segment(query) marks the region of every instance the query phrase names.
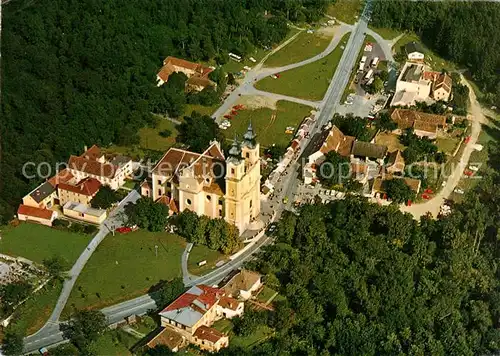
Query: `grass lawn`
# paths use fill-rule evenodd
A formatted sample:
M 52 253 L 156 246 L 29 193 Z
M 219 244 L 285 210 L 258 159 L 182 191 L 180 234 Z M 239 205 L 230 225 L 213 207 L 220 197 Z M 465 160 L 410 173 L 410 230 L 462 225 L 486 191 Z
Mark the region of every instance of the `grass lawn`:
M 123 187 L 131 189 L 135 189 L 137 182 L 133 180 L 127 179 L 124 184 Z
M 195 111 L 202 115 L 204 115 L 211 116 L 217 109 L 220 105 L 221 104 L 217 104 L 212 106 L 207 106 L 191 104 L 186 104 L 183 116 L 191 116 L 192 112 Z M 181 118 L 177 118 L 182 121 L 182 116 Z
M 286 101 L 278 101 L 276 104 L 277 109 L 275 110 L 268 108 L 260 108 L 252 110 L 241 110 L 234 118 L 231 122 L 231 127 L 223 132 L 228 139 L 234 139 L 236 133 L 241 137 L 246 131 L 250 120 L 257 135 L 257 139 L 262 147 L 268 147 L 274 144 L 281 145 L 285 148 L 294 135 L 286 134 L 285 131 L 288 126 L 298 128 L 304 117 L 308 116 L 312 108 L 308 106 Z M 272 119 L 274 113 L 276 118 Z
M 244 349 L 250 349 L 270 337 L 274 332 L 272 329 L 265 325 L 259 326 L 256 331 L 256 332 L 248 336 L 238 336 L 233 333 L 233 325 L 231 321 L 226 319 L 222 319 L 214 323 L 212 326 L 216 329 L 229 335 L 231 345 L 234 346 L 240 347 Z
M 181 256 L 185 246 L 185 241 L 178 236 L 162 232 L 156 233 L 140 230 L 127 234 L 108 235 L 93 254 L 76 282 L 65 309 L 66 316 L 72 311 L 72 307 L 97 309 L 138 296 L 147 292 L 150 287 L 162 280 L 170 280 L 181 275 Z M 157 258 L 155 254 L 155 244 L 159 247 Z
M 400 143 L 398 135 L 391 133 L 384 132 L 380 132 L 375 138 L 375 143 L 378 144 L 387 146 L 389 152 L 392 152 L 399 149 L 400 150 L 402 150 L 406 147 Z
M 137 331 L 146 335 L 147 335 L 158 328 L 158 324 L 157 323 L 152 317 L 148 316 L 142 316 L 140 322 L 139 322 L 130 326 Z
M 266 303 L 269 299 L 277 294 L 278 293 L 274 290 L 266 286 L 264 286 L 262 290 L 257 296 L 257 300 L 262 303 Z
M 176 125 L 172 122 L 166 119 L 161 118 L 156 128 L 146 127 L 139 129 L 140 147 L 147 149 L 161 151 L 165 151 L 169 148 L 175 143 L 175 139 L 177 135 Z M 171 131 L 171 135 L 168 137 L 162 137 L 159 133 L 166 130 Z
M 244 66 L 252 67 L 259 63 L 271 50 L 266 50 L 262 48 L 256 48 L 253 53 L 246 56 L 241 62 L 237 62 L 233 60 L 230 60 L 225 64 L 223 66 L 224 71 L 228 72 L 236 73 L 242 71 Z M 284 42 L 290 38 L 294 35 L 299 31 L 298 29 L 289 27 L 289 30 L 286 37 L 281 41 Z M 256 61 L 255 63 L 249 60 L 249 57 L 253 57 Z M 279 44 L 275 45 L 278 46 Z
M 330 5 L 327 10 L 327 14 L 335 18 L 340 21 L 350 24 L 354 24 L 361 13 L 363 5 L 361 0 L 337 0 L 334 4 Z
M 56 303 L 62 288 L 62 282 L 55 282 L 52 286 L 51 282 L 35 294 L 31 296 L 29 300 L 20 307 L 16 309 L 14 318 L 10 326 L 15 330 L 22 331 L 24 334 L 29 335 L 40 329 L 45 323 L 49 317 Z
M 343 52 L 340 46 L 345 46 L 350 34 L 346 34 L 342 39 L 338 46 L 327 56 L 317 61 L 282 73 L 280 79 L 274 79 L 270 77 L 266 77 L 257 83 L 256 88 L 261 90 L 306 99 L 318 101 L 322 99 L 328 87 L 337 67 Z
M 303 31 L 290 43 L 283 48 L 272 55 L 265 61 L 264 65 L 267 67 L 278 67 L 289 64 L 298 62 L 314 56 L 324 51 L 330 42 L 332 37 L 321 33 L 315 32 L 311 34 L 307 33 L 307 31 Z
M 369 25 L 369 28 L 376 32 L 382 37 L 387 40 L 391 40 L 395 38 L 401 34 L 401 31 L 389 28 L 376 28 Z
M 58 255 L 65 259 L 70 267 L 76 260 L 92 238 L 92 236 L 54 229 L 46 226 L 29 223 L 22 223 L 16 227 L 11 226 L 2 228 L 0 244 L 0 251 L 5 254 L 17 257 L 20 256 L 41 264 L 45 259 Z
M 440 71 L 444 69 L 451 72 L 457 69 L 454 64 L 440 57 L 424 45 L 421 40 L 419 36 L 413 33 L 407 33 L 397 42 L 393 48 L 396 53 L 405 53 L 404 46 L 410 42 L 415 41 L 420 43 L 424 49 L 425 59 L 425 63 L 431 66 L 434 71 Z
M 122 330 L 118 329 L 116 330 L 111 330 L 106 332 L 102 335 L 90 346 L 96 355 L 115 355 L 119 356 L 126 355 L 133 355 L 129 350 L 131 348 L 140 340 Z
M 438 150 L 451 155 L 455 150 L 457 146 L 460 142 L 460 138 L 450 138 L 438 137 L 436 140 L 436 144 L 438 148 Z
M 202 245 L 194 245 L 189 255 L 188 264 L 188 269 L 192 274 L 197 275 L 202 275 L 207 273 L 211 270 L 215 268 L 216 263 L 223 260 L 227 261 L 229 257 L 217 251 L 210 249 L 206 246 Z M 208 262 L 202 266 L 198 266 L 199 261 L 200 262 L 204 260 Z

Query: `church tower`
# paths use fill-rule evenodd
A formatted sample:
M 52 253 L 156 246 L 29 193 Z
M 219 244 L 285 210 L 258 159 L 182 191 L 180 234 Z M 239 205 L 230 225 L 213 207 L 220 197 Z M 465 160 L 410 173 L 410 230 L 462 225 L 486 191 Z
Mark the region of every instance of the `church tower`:
M 249 226 L 260 215 L 260 155 L 259 151 L 260 147 L 256 141 L 254 132 L 251 123 L 243 137 L 243 141 L 241 144 L 235 139 L 229 153 L 226 170 L 226 189 L 225 210 L 226 221 L 237 226 L 241 233 L 246 230 Z

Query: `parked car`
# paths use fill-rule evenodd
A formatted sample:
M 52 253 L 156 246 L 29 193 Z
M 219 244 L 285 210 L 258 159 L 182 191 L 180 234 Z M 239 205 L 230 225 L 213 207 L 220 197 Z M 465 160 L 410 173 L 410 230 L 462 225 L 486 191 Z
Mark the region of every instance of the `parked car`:
M 464 191 L 463 190 L 459 188 L 455 188 L 454 191 L 455 193 L 460 194 L 464 194 Z
M 132 232 L 132 228 L 130 227 L 120 227 L 115 230 L 115 231 L 119 233 L 124 234 Z

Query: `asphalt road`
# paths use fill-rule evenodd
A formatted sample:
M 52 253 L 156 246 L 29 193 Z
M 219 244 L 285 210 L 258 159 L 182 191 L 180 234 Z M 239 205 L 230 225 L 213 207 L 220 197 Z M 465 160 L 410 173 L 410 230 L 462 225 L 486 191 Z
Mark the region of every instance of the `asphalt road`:
M 25 352 L 36 350 L 43 346 L 53 344 L 62 341 L 62 336 L 59 330 L 58 321 L 70 295 L 76 281 L 83 268 L 93 253 L 108 233 L 123 224 L 122 215 L 124 206 L 128 203 L 137 201 L 141 196 L 137 191 L 133 190 L 124 198 L 120 204 L 105 221 L 101 226 L 98 232 L 86 248 L 81 254 L 69 272 L 68 277 L 65 281 L 61 293 L 52 313 L 45 325 L 35 333 L 25 338 Z
M 329 121 L 339 104 L 340 99 L 348 82 L 352 68 L 363 43 L 367 26 L 366 15 L 363 15 L 354 27 L 335 73 L 319 109 L 319 117 L 311 137 L 325 124 Z M 24 352 L 28 353 L 35 351 L 41 348 L 60 343 L 65 341 L 57 321 L 65 305 L 77 277 L 92 253 L 106 235 L 100 231 L 89 245 L 90 250 L 85 250 L 71 271 L 71 278 L 66 282 L 56 307 L 48 322 L 36 333 L 25 338 Z M 198 284 L 216 284 L 226 276 L 231 271 L 238 268 L 247 261 L 263 246 L 271 243 L 271 237 L 264 235 L 260 240 L 234 260 L 207 274 L 189 281 L 185 286 L 190 286 Z M 148 294 L 134 299 L 102 309 L 102 311 L 107 318 L 109 324 L 122 320 L 127 316 L 135 314 L 140 315 L 158 307 Z M 285 207 L 281 200 L 285 196 L 291 196 L 295 186 L 298 173 L 299 163 L 296 161 L 291 163 L 281 180 L 281 184 L 274 188 L 282 193 L 276 195 L 276 208 L 278 218 Z M 236 97 L 243 92 L 250 90 L 257 75 L 264 75 L 264 73 L 255 74 L 229 96 Z M 328 49 L 317 56 L 323 57 L 334 49 L 339 42 L 333 39 Z M 297 67 L 314 61 L 319 58 L 305 60 L 299 65 L 295 64 L 290 66 Z M 112 228 L 119 226 L 119 221 L 109 217 Z M 213 116 L 214 118 L 226 111 L 222 106 Z M 136 201 L 139 197 L 132 192 L 130 200 Z M 233 103 L 227 99 L 224 105 L 230 107 Z M 289 201 L 288 206 L 293 202 Z M 272 71 L 277 69 L 268 69 Z

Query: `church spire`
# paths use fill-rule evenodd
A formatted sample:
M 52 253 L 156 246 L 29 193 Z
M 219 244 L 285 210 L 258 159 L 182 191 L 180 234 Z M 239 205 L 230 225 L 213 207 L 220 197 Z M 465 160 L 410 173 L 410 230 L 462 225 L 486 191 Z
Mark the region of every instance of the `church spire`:
M 245 146 L 254 147 L 255 145 L 255 138 L 256 136 L 253 130 L 252 124 L 250 120 L 246 133 L 243 136 L 244 139 L 243 144 L 247 145 Z
M 237 135 L 236 134 L 232 145 L 232 146 L 229 151 L 229 156 L 233 158 L 235 158 L 239 160 L 241 157 L 241 147 L 237 137 Z

